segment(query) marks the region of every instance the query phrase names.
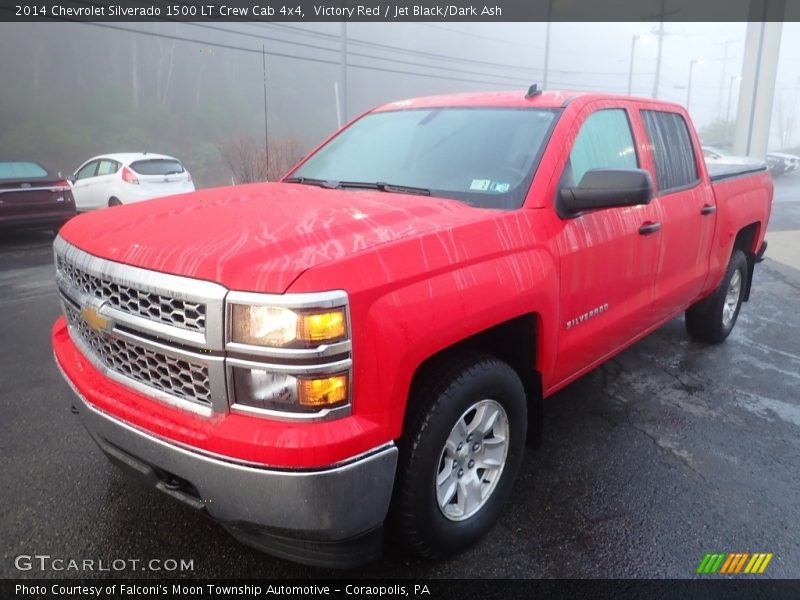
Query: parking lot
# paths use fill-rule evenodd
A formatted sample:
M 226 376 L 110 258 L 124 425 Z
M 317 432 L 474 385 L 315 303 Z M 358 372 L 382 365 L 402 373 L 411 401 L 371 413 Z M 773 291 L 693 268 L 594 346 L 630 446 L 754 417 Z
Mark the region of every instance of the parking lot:
M 374 577 L 691 577 L 706 552 L 774 552 L 766 577 L 800 577 L 800 285 L 800 174 L 777 180 L 767 257 L 757 270 L 750 302 L 743 308 L 738 325 L 726 343 L 713 349 L 690 341 L 679 318 L 546 401 L 543 448 L 529 449 L 510 503 L 499 524 L 483 542 L 451 560 L 425 563 L 393 554 L 353 574 Z M 70 410 L 71 393 L 54 366 L 49 341 L 49 329 L 59 312 L 52 276 L 51 233 L 31 233 L 0 237 L 0 404 L 0 447 L 3 557 L 0 577 L 83 576 L 91 573 L 19 571 L 13 566 L 15 555 L 38 554 L 80 559 L 193 559 L 194 570 L 180 575 L 195 577 L 305 577 L 338 573 L 310 569 L 266 556 L 237 543 L 218 526 L 154 490 L 137 487 L 106 461 Z M 132 571 L 113 574 L 152 577 L 159 573 Z

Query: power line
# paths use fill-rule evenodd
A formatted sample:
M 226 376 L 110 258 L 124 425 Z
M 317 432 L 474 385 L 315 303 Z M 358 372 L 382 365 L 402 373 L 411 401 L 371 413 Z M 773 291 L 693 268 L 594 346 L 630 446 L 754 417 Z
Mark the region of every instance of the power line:
M 529 78 L 522 78 L 509 75 L 488 73 L 435 65 L 424 65 L 417 62 L 407 61 L 395 58 L 388 58 L 350 51 L 348 55 L 374 60 L 410 65 L 420 68 L 437 69 L 455 72 L 514 81 L 522 85 L 527 85 L 531 82 Z M 240 35 L 253 38 L 288 44 L 329 52 L 338 52 L 338 49 L 329 48 L 305 42 L 290 40 L 283 40 L 261 34 L 250 33 L 246 31 L 237 31 L 217 26 L 202 23 L 178 21 L 171 19 L 163 19 L 167 21 L 178 22 L 182 24 L 221 32 L 233 35 Z M 404 53 L 426 56 L 439 60 L 450 60 L 469 63 L 484 64 L 505 68 L 515 68 L 524 69 L 529 72 L 534 69 L 523 67 L 511 67 L 497 63 L 459 58 L 419 51 L 408 50 L 393 46 L 355 40 L 347 40 L 351 43 L 362 45 L 376 46 Z M 333 41 L 339 41 L 339 36 L 332 34 L 315 33 Z M 77 3 L 89 6 L 95 6 L 92 2 L 85 0 L 73 0 Z M 306 32 L 302 28 L 286 26 L 287 29 L 293 29 Z
M 348 56 L 354 56 L 364 58 L 371 60 L 390 61 L 396 63 L 410 65 L 421 68 L 436 69 L 459 73 L 473 74 L 485 77 L 490 77 L 504 79 L 510 81 L 514 80 L 522 85 L 530 83 L 529 79 L 524 79 L 517 77 L 481 72 L 445 66 L 420 64 L 419 62 L 410 61 L 394 58 L 381 57 L 359 52 L 348 51 Z M 210 25 L 199 23 L 187 22 L 186 25 L 210 29 L 234 35 L 241 35 L 258 39 L 316 49 L 329 52 L 338 52 L 338 49 L 324 47 L 306 43 L 287 40 L 282 40 L 275 38 L 247 32 L 240 32 Z M 348 43 L 354 42 L 349 37 Z
M 514 65 L 476 59 L 458 57 L 419 50 L 414 50 L 391 45 L 354 39 L 350 36 L 347 43 L 405 54 L 429 57 L 437 60 L 457 62 L 471 64 L 480 64 L 505 69 L 520 70 L 529 72 L 534 71 L 540 72 L 544 70 L 538 67 Z M 258 24 L 283 29 L 288 29 L 309 35 L 338 40 L 339 35 L 318 32 L 284 24 L 265 23 Z M 550 72 L 564 75 L 628 76 L 626 72 L 614 72 L 596 71 L 588 72 L 557 69 L 550 69 Z M 286 43 L 294 43 L 287 40 Z
M 348 44 L 351 44 L 414 56 L 421 56 L 434 60 L 483 65 L 508 70 L 518 70 L 530 73 L 534 71 L 542 72 L 541 68 L 529 66 L 513 65 L 477 59 L 465 58 L 418 50 L 414 50 L 391 45 L 348 38 Z M 422 65 L 416 62 L 406 61 L 396 58 L 388 58 L 350 51 L 348 55 L 364 58 L 371 60 L 390 61 L 422 68 L 445 70 L 458 73 L 473 74 L 483 77 L 497 78 L 518 82 L 523 85 L 530 84 L 530 79 L 512 75 L 480 72 L 436 65 Z M 304 42 L 280 39 L 264 35 L 234 30 L 202 23 L 176 21 L 182 24 L 214 30 L 233 35 L 238 35 L 288 44 L 329 52 L 338 52 L 338 50 Z M 284 24 L 266 23 L 251 18 L 246 20 L 247 24 L 271 27 L 300 32 L 306 35 L 311 35 L 338 42 L 340 35 L 313 31 L 302 27 Z M 550 71 L 559 75 L 567 75 L 626 76 L 621 72 L 603 72 L 593 71 L 589 73 L 578 71 L 551 69 Z M 85 0 L 74 0 L 75 2 L 89 6 L 94 6 L 92 2 Z M 178 5 L 188 5 L 187 3 L 178 1 Z M 433 27 L 448 30 L 439 26 L 429 25 Z M 474 36 L 491 39 L 490 36 Z M 176 22 L 173 18 L 164 20 Z
M 130 29 L 107 23 L 80 21 L 81 24 L 97 27 L 116 30 L 134 34 L 198 44 L 201 45 L 241 51 L 250 53 L 261 54 L 260 50 L 205 40 L 199 40 L 171 34 L 158 33 L 147 31 Z M 430 78 L 472 83 L 478 83 L 516 88 L 519 84 L 506 83 L 474 79 L 467 79 L 435 74 L 421 73 L 388 68 L 355 64 L 347 64 L 352 68 Z M 271 51 L 266 51 L 267 55 L 324 64 L 338 65 L 339 61 L 307 57 Z
M 422 23 L 419 23 L 420 26 L 454 33 L 474 38 L 477 38 L 504 44 L 539 50 L 543 50 L 544 46 L 537 46 L 530 44 L 525 44 L 521 42 L 516 42 L 500 38 L 472 33 L 442 26 Z

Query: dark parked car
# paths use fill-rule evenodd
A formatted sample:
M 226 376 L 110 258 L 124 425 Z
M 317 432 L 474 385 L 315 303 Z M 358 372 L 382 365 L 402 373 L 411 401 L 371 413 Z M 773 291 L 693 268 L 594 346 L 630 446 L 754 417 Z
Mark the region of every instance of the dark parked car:
M 70 184 L 66 179 L 53 173 L 36 162 L 25 160 L 0 160 L 0 229 L 51 229 L 56 231 L 68 220 L 76 214 L 75 205 Z

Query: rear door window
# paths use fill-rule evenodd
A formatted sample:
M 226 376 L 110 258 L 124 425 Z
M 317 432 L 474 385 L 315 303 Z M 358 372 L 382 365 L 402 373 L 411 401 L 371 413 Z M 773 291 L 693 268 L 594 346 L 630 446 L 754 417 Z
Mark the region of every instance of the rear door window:
M 98 169 L 97 174 L 98 176 L 109 175 L 115 173 L 120 168 L 120 164 L 115 161 L 109 160 L 101 160 Z
M 575 140 L 562 183 L 568 186 L 579 185 L 586 172 L 593 169 L 611 168 L 616 169 L 636 169 L 638 165 L 633 135 L 625 109 L 603 109 L 592 113 L 584 122 Z
M 7 162 L 0 162 L 0 180 L 26 179 L 29 178 L 42 178 L 48 176 L 48 172 L 40 165 L 34 162 L 28 161 L 9 161 Z
M 643 110 L 642 115 L 653 155 L 658 189 L 661 194 L 689 187 L 700 181 L 697 170 L 695 153 L 687 125 L 681 114 L 663 111 Z
M 130 164 L 130 168 L 140 175 L 167 175 L 183 173 L 184 169 L 183 165 L 178 161 L 174 159 L 148 159 L 135 161 Z

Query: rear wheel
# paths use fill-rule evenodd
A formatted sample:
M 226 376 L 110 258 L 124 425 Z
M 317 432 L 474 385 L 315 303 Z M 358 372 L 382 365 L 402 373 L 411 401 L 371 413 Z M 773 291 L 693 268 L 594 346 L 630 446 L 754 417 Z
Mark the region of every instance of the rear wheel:
M 726 339 L 735 325 L 742 303 L 749 270 L 746 255 L 738 249 L 733 251 L 728 267 L 720 285 L 710 297 L 699 302 L 688 309 L 685 314 L 685 323 L 687 331 L 691 337 L 699 341 L 714 344 L 720 343 Z
M 508 364 L 491 357 L 474 357 L 449 363 L 434 371 L 412 401 L 412 411 L 402 441 L 390 523 L 392 535 L 408 550 L 423 557 L 439 557 L 463 550 L 486 534 L 494 524 L 511 491 L 523 455 L 527 417 L 526 397 L 520 377 Z
M 113 197 L 109 199 L 108 204 L 109 207 L 120 206 L 122 205 L 122 203 L 118 198 L 114 197 Z

